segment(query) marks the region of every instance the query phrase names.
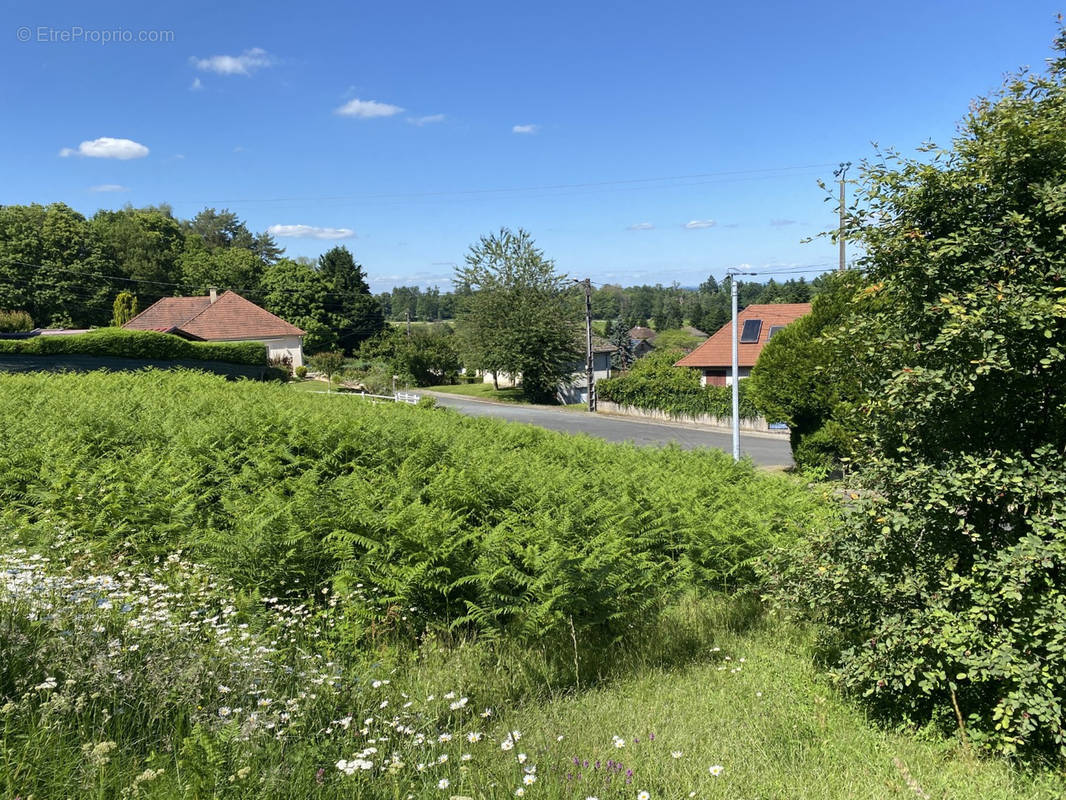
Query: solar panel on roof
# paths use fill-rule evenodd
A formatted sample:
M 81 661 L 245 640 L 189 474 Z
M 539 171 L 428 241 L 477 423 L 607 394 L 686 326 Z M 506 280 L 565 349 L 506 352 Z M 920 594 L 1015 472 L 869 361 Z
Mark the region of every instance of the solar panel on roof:
M 757 343 L 761 332 L 762 320 L 756 319 L 745 320 L 740 339 L 740 343 Z

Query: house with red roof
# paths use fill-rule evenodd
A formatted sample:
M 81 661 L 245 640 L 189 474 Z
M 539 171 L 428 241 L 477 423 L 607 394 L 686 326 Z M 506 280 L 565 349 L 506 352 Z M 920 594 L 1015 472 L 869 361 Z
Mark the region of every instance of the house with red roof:
M 748 377 L 766 343 L 778 332 L 792 322 L 811 312 L 811 303 L 790 304 L 756 304 L 748 306 L 738 314 L 738 374 L 741 379 Z M 723 386 L 732 384 L 732 324 L 730 321 L 685 357 L 676 362 L 675 366 L 701 369 L 701 384 L 705 386 Z
M 302 341 L 305 332 L 230 290 L 219 295 L 213 288 L 208 296 L 184 297 L 164 297 L 143 311 L 124 325 L 126 329 L 155 331 L 177 335 L 193 341 L 226 342 L 254 341 L 266 344 L 270 361 L 287 364 L 293 368 L 303 365 Z

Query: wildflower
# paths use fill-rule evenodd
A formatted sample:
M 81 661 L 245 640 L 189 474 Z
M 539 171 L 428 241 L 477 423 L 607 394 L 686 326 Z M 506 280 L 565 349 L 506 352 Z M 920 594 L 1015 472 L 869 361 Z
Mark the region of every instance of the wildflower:
M 483 738 L 483 734 L 479 732 L 471 732 L 467 734 L 467 741 L 471 743 L 475 743 L 479 742 Z
M 230 715 L 232 711 L 229 706 L 221 706 L 218 710 L 218 715 L 224 718 Z
M 457 694 L 453 691 L 451 691 L 444 695 L 443 696 L 444 699 L 451 700 L 455 698 Z
M 501 744 L 501 749 L 505 751 L 509 751 L 513 749 L 515 743 L 510 738 L 506 738 Z
M 439 735 L 438 740 L 441 744 L 451 741 L 452 735 L 448 733 L 443 733 Z
M 447 754 L 442 753 L 438 758 L 438 763 L 444 764 L 443 763 L 447 762 L 448 758 Z
M 446 778 L 441 778 L 438 783 L 438 789 L 442 790 L 447 789 L 450 785 L 450 781 Z
M 723 773 L 724 769 L 722 765 L 712 765 L 709 769 L 710 774 L 715 777 L 719 777 Z
M 520 797 L 524 796 L 526 790 L 522 787 L 520 787 L 516 789 L 515 794 L 516 797 Z
M 649 792 L 645 791 L 640 791 L 637 795 L 637 800 L 650 800 L 650 796 Z
M 527 759 L 527 755 L 524 753 L 518 753 L 517 756 L 518 763 L 523 764 Z
M 537 780 L 536 775 L 531 773 L 526 773 L 523 778 L 523 782 L 526 786 L 530 786 L 534 784 Z
M 483 718 L 487 718 L 492 716 L 493 712 L 491 708 L 486 708 L 481 714 L 482 719 Z
M 471 760 L 472 756 L 470 753 L 464 753 L 459 757 L 463 761 L 467 761 Z
M 672 758 L 676 759 L 680 759 L 683 755 L 683 751 L 672 751 L 671 754 Z
M 619 736 L 615 735 L 612 739 L 614 746 L 619 749 L 623 748 L 625 745 L 625 740 Z

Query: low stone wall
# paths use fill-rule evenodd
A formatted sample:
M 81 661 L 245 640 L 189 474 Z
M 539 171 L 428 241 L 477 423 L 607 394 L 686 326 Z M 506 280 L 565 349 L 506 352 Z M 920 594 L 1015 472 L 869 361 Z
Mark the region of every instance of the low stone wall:
M 731 429 L 732 422 L 729 417 L 718 417 L 710 415 L 689 416 L 685 415 L 677 415 L 662 411 L 645 409 L 627 405 L 622 405 L 608 401 L 597 400 L 597 411 L 604 413 L 686 424 L 694 424 Z M 788 439 L 789 433 L 787 429 L 777 430 L 771 428 L 764 418 L 748 419 L 741 418 L 740 423 L 741 430 L 763 433 Z

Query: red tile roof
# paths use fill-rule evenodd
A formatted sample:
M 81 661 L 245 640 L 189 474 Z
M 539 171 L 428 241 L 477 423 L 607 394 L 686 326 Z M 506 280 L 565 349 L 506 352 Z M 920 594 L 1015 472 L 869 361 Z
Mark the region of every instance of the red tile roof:
M 784 326 L 809 313 L 811 309 L 811 303 L 750 305 L 738 314 L 738 337 L 742 331 L 745 321 L 751 319 L 763 320 L 758 341 L 754 343 L 739 343 L 738 348 L 738 365 L 742 367 L 753 367 L 769 337 L 771 327 Z M 725 325 L 689 354 L 677 362 L 675 366 L 707 368 L 730 368 L 732 363 L 731 344 L 731 322 Z
M 304 331 L 280 318 L 231 291 L 226 291 L 212 303 L 210 297 L 170 297 L 161 299 L 123 326 L 129 329 L 162 331 L 183 334 L 206 341 L 234 341 L 304 335 Z

